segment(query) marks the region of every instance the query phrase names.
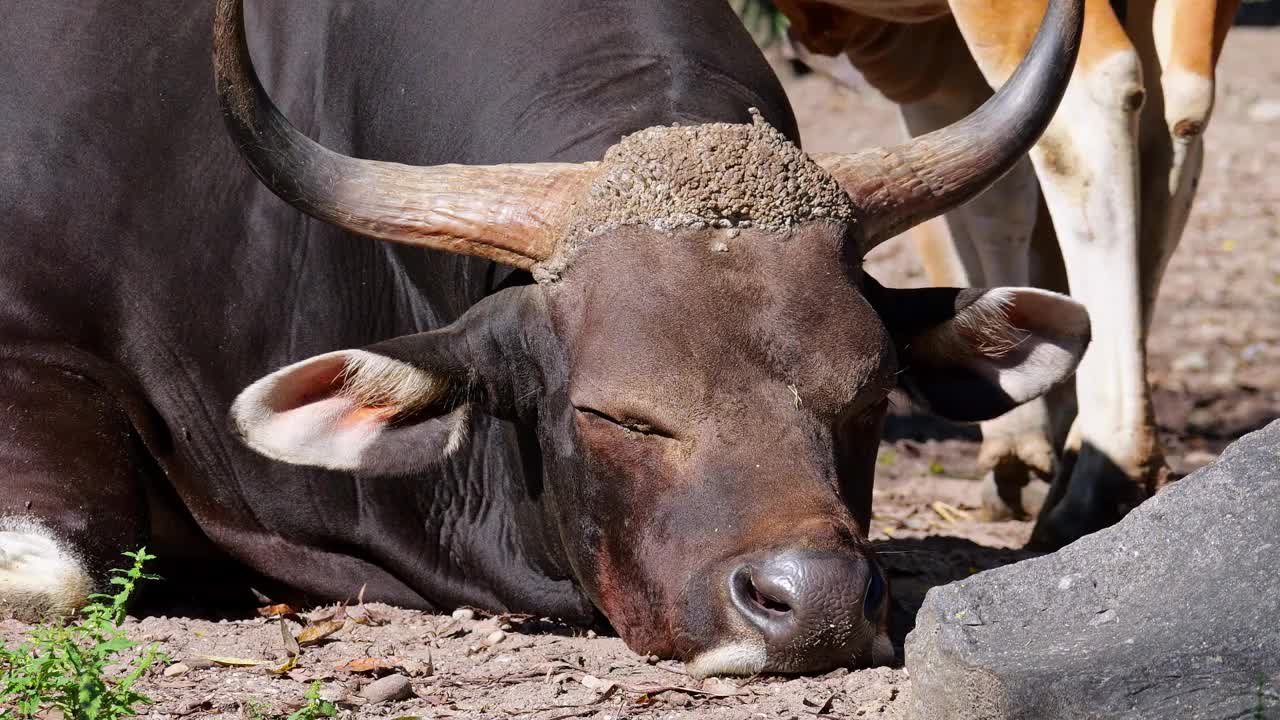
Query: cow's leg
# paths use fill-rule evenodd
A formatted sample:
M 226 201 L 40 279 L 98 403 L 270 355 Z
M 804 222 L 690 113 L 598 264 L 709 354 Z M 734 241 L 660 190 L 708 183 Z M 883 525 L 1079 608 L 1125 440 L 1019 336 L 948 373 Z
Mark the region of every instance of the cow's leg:
M 1064 246 L 1073 292 L 1094 309 L 1095 360 L 1086 356 L 1079 372 L 1080 414 L 1067 444 L 1076 466 L 1053 491 L 1059 502 L 1037 525 L 1034 541 L 1051 548 L 1110 523 L 1157 486 L 1166 472 L 1156 437 L 1146 376 L 1145 346 L 1161 277 L 1185 227 L 1203 161 L 1202 135 L 1213 106 L 1214 66 L 1238 3 L 1182 0 L 1141 0 L 1128 4 L 1126 23 L 1132 48 L 1140 60 L 1139 75 L 1147 91 L 1145 107 L 1138 121 L 1135 146 L 1142 177 L 1136 179 L 1135 241 L 1122 234 L 1109 241 L 1089 232 L 1078 233 Z M 1123 268 L 1118 294 L 1110 299 L 1104 282 L 1092 282 L 1106 267 Z M 1130 67 L 1133 57 L 1128 50 L 1114 51 L 1106 62 Z M 1123 86 L 1114 78 L 1101 77 L 1095 88 Z M 1069 188 L 1091 177 L 1084 173 L 1065 182 Z M 1086 213 L 1081 220 L 1092 223 L 1100 216 Z M 1098 168 L 1092 177 L 1100 177 L 1104 168 Z M 1113 257 L 1125 264 L 1110 264 Z
M 145 449 L 112 392 L 91 377 L 84 362 L 55 360 L 45 353 L 0 353 L 0 407 L 6 408 L 0 426 L 0 612 L 7 610 L 20 617 L 32 618 L 69 613 L 84 604 L 90 591 L 103 587 L 105 569 L 122 564 L 121 552 L 139 547 L 147 541 L 147 505 L 142 479 L 147 462 Z
M 1141 244 L 1140 265 L 1144 323 L 1150 322 L 1163 273 L 1184 229 L 1201 172 L 1204 151 L 1203 136 L 1213 107 L 1216 63 L 1232 21 L 1239 7 L 1239 0 L 1200 1 L 1196 0 L 1135 0 L 1129 4 L 1126 27 L 1143 60 L 1148 96 L 1140 126 L 1140 146 L 1143 181 L 1141 200 Z
M 916 244 L 930 281 L 937 285 L 995 287 L 1032 285 L 1031 244 L 1037 218 L 1038 187 L 1030 161 L 1021 161 L 1007 175 L 974 200 L 915 231 Z M 1035 516 L 1045 498 L 1056 463 L 1047 400 L 1041 397 L 981 425 L 983 439 L 977 464 L 984 475 L 983 512 L 990 519 Z M 950 48 L 944 70 L 926 96 L 910 100 L 898 96 L 905 128 L 912 137 L 944 127 L 974 112 L 992 93 L 950 17 L 935 21 L 935 46 Z M 857 47 L 847 51 L 847 57 L 858 63 Z
M 947 214 L 945 224 L 935 221 L 912 232 L 931 283 L 938 285 L 987 287 L 1032 285 L 1030 240 L 1035 226 L 1038 192 L 1032 166 L 1024 160 L 1000 181 L 970 203 Z M 983 475 L 982 509 L 984 517 L 991 520 L 1034 517 L 1043 503 L 1057 463 L 1050 425 L 1049 399 L 1042 396 L 1001 416 L 981 423 L 982 441 L 977 464 Z M 940 107 L 928 101 L 901 106 L 904 119 L 911 135 L 919 135 L 950 123 L 981 103 L 984 97 L 975 97 L 971 107 Z
M 1088 0 L 1080 58 L 1056 118 L 1031 154 L 1060 243 L 1073 296 L 1085 303 L 1090 311 L 1094 339 L 1077 372 L 1078 413 L 1067 443 L 1061 468 L 1032 539 L 1042 546 L 1057 546 L 1112 523 L 1149 494 L 1164 466 L 1155 433 L 1146 378 L 1145 331 L 1140 270 L 1138 116 L 1144 97 L 1141 61 L 1106 0 Z M 1022 56 L 1045 5 L 1017 0 L 954 0 L 953 7 L 960 25 L 989 82 L 1001 84 Z

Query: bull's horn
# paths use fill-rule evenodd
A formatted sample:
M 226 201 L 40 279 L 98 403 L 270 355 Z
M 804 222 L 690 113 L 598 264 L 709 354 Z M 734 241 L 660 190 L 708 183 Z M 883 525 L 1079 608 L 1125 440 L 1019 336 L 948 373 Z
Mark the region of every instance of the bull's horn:
M 850 154 L 814 155 L 814 159 L 835 177 L 861 211 L 866 250 L 895 235 L 969 201 L 1004 175 L 1035 143 L 1049 124 L 1067 86 L 1081 39 L 1084 0 L 1051 0 L 1033 44 L 1014 74 L 986 103 L 964 119 L 900 145 Z
M 309 215 L 362 235 L 482 257 L 525 269 L 551 256 L 571 201 L 587 188 L 593 164 L 511 164 L 491 166 L 446 165 L 419 167 L 353 158 L 328 150 L 292 127 L 270 100 L 254 70 L 246 43 L 242 0 L 217 0 L 214 25 L 214 63 L 216 87 L 230 133 L 257 177 L 275 194 Z

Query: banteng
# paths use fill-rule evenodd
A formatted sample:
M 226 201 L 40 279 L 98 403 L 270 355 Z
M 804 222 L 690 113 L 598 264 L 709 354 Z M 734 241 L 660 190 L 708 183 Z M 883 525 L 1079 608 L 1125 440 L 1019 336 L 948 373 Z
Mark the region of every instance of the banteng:
M 368 598 L 424 609 L 468 605 L 610 624 L 636 651 L 686 659 L 693 674 L 810 671 L 887 659 L 887 583 L 866 540 L 874 461 L 889 390 L 901 383 L 938 411 L 970 421 L 996 416 L 1069 377 L 1089 340 L 1088 315 L 1075 301 L 1027 288 L 898 290 L 879 286 L 858 263 L 874 244 L 972 198 L 1017 163 L 1049 121 L 1069 77 L 1081 26 L 1081 0 L 1055 0 L 1023 68 L 974 116 L 899 147 L 812 158 L 797 148 L 795 122 L 777 79 L 723 1 L 539 0 L 488 2 L 249 3 L 247 30 L 240 1 L 164 3 L 137 14 L 104 0 L 0 9 L 5 241 L 0 246 L 0 402 L 7 410 L 0 442 L 0 597 L 26 615 L 75 608 L 121 550 L 145 544 L 169 563 L 166 586 L 253 588 L 277 598 Z

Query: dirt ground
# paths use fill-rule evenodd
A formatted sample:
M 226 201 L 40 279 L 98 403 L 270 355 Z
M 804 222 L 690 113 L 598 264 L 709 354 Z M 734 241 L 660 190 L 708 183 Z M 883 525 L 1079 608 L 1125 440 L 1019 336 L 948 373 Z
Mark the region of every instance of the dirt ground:
M 307 684 L 320 679 L 324 696 L 359 717 L 527 717 L 796 718 L 811 715 L 892 719 L 904 716 L 911 684 L 903 669 L 843 670 L 815 678 L 694 681 L 674 662 L 650 662 L 631 653 L 621 641 L 533 618 L 437 616 L 373 605 L 301 615 L 209 621 L 155 616 L 129 622 L 136 639 L 158 643 L 176 665 L 145 680 L 142 689 L 157 699 L 151 718 L 264 717 L 297 709 Z M 1280 179 L 1268 170 L 1280 166 L 1280 144 L 1267 139 L 1280 131 L 1280 31 L 1237 30 L 1227 44 L 1201 190 L 1181 248 L 1169 267 L 1150 345 L 1158 418 L 1173 470 L 1183 474 L 1212 460 L 1229 441 L 1280 415 L 1280 253 L 1275 250 L 1280 231 Z M 900 643 L 927 588 L 1027 556 L 1017 548 L 1029 537 L 1029 522 L 985 523 L 940 515 L 931 505 L 938 499 L 967 512 L 978 507 L 975 430 L 943 424 L 896 420 L 881 450 L 872 536 L 894 578 L 895 638 Z M 898 126 L 893 108 L 871 91 L 851 94 L 812 74 L 787 81 L 809 151 L 852 149 L 897 140 Z M 909 247 L 895 241 L 879 248 L 869 268 L 886 284 L 922 285 L 923 277 Z M 414 694 L 409 699 L 372 703 L 361 692 L 376 676 L 406 676 Z M 281 624 L 296 636 L 303 622 L 325 638 L 303 645 L 295 666 L 278 673 L 288 658 Z M 0 638 L 12 642 L 26 631 L 19 622 L 0 621 Z

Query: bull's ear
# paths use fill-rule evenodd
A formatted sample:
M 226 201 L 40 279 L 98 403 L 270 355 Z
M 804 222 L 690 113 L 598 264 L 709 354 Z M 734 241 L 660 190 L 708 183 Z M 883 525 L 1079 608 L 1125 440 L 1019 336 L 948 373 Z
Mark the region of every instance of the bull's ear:
M 234 402 L 231 413 L 233 424 L 245 443 L 263 455 L 288 463 L 378 474 L 406 472 L 432 465 L 458 449 L 466 439 L 469 406 L 460 401 L 461 389 L 452 377 L 366 350 L 342 350 L 313 357 L 281 369 L 250 385 Z
M 1064 295 L 1032 288 L 963 289 L 948 288 L 890 289 L 881 286 L 868 276 L 867 296 L 881 316 L 894 339 L 899 357 L 901 385 L 919 402 L 938 415 L 961 421 L 977 421 L 993 418 L 1048 391 L 1053 386 L 1071 377 L 1090 340 L 1090 321 L 1084 306 Z
M 529 398 L 538 393 L 514 387 L 514 383 L 538 375 L 527 371 L 519 308 L 510 307 L 526 294 L 520 289 L 508 289 L 479 303 L 453 325 L 436 331 L 400 337 L 362 349 L 342 350 L 319 355 L 283 368 L 248 386 L 231 406 L 231 423 L 244 442 L 257 452 L 283 462 L 371 474 L 408 474 L 437 464 L 466 443 L 472 411 L 508 416 L 516 412 L 504 404 L 514 396 Z

